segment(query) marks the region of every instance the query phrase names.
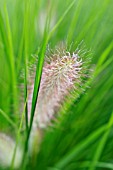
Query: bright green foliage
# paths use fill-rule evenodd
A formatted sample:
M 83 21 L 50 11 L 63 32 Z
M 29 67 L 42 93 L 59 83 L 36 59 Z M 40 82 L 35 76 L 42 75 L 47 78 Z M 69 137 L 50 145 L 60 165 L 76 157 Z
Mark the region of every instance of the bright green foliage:
M 102 170 L 113 169 L 113 103 L 113 0 L 107 0 L 42 0 L 0 0 L 0 132 L 7 132 L 8 135 L 14 136 L 16 143 L 15 152 L 18 144 L 21 143 L 24 149 L 24 164 L 22 164 L 21 169 L 56 170 L 77 170 L 81 169 L 86 170 Z M 27 157 L 29 140 L 39 88 L 44 60 L 47 44 L 50 44 L 53 48 L 61 42 L 66 42 L 69 48 L 72 42 L 75 50 L 83 39 L 87 49 L 91 49 L 92 56 L 91 67 L 93 71 L 91 76 L 84 86 L 83 85 L 84 93 L 82 89 L 79 94 L 79 99 L 75 95 L 75 99 L 71 102 L 70 101 L 65 104 L 67 109 L 62 112 L 61 108 L 61 117 L 58 118 L 57 124 L 53 122 L 53 127 L 49 128 L 43 132 L 43 139 L 38 153 L 34 161 L 32 157 L 30 159 Z M 33 59 L 32 54 L 38 55 L 38 61 L 36 64 L 36 73 L 32 104 L 30 125 L 28 128 L 27 105 L 27 90 L 29 75 L 28 61 L 31 64 Z M 10 168 L 13 169 L 14 161 L 14 156 Z M 20 79 L 24 73 L 23 80 Z M 22 133 L 24 128 L 25 133 Z M 20 92 L 24 90 L 23 94 Z

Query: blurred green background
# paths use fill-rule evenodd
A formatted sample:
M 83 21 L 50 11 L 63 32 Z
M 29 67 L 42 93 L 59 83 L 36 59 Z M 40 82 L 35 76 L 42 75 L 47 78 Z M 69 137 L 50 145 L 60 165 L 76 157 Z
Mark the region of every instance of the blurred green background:
M 52 170 L 77 170 L 81 169 L 86 170 L 102 170 L 113 169 L 113 118 L 112 114 L 113 108 L 113 0 L 64 0 L 5 0 L 6 1 L 0 0 L 0 131 L 8 133 L 11 135 L 16 136 L 15 131 L 11 132 L 13 128 L 6 117 L 9 116 L 14 123 L 19 124 L 20 120 L 20 113 L 23 109 L 21 105 L 22 100 L 20 85 L 27 85 L 27 80 L 22 83 L 20 76 L 23 69 L 26 69 L 28 61 L 31 62 L 33 53 L 37 55 L 40 48 L 40 46 L 46 46 L 49 42 L 53 48 L 60 42 L 67 42 L 68 44 L 75 43 L 75 48 L 83 40 L 85 43 L 87 48 L 92 50 L 92 65 L 94 68 L 93 74 L 89 83 L 90 88 L 86 88 L 84 93 L 80 93 L 79 98 L 70 104 L 69 103 L 68 109 L 59 122 L 57 128 L 45 131 L 44 137 L 38 154 L 35 163 L 32 162 L 32 157 L 28 164 L 27 169 Z M 44 50 L 41 51 L 41 56 L 44 56 Z M 47 35 L 43 34 L 46 27 Z M 44 38 L 49 36 L 47 43 Z

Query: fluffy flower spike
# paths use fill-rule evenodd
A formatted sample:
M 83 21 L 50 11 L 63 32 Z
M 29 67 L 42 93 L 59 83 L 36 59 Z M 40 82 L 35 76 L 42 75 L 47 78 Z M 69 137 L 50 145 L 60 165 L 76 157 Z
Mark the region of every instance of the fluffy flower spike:
M 35 127 L 41 128 L 45 128 L 50 124 L 52 120 L 54 120 L 55 115 L 59 110 L 62 104 L 65 99 L 70 93 L 70 91 L 74 90 L 77 91 L 78 85 L 81 85 L 82 81 L 82 77 L 86 77 L 87 73 L 87 69 L 86 68 L 83 60 L 81 56 L 86 53 L 86 52 L 76 49 L 76 51 L 71 53 L 65 50 L 64 46 L 63 48 L 55 50 L 57 51 L 55 52 L 50 52 L 50 50 L 48 51 L 46 59 L 44 65 L 42 74 L 41 81 L 38 98 L 37 102 L 36 107 L 33 125 Z M 33 80 L 31 80 L 31 89 L 29 93 L 28 104 L 29 118 L 30 116 L 31 105 L 34 83 L 33 85 Z M 81 54 L 81 55 L 78 54 L 82 53 Z
M 3 133 L 0 132 L 0 167 L 2 167 L 6 169 L 6 168 L 11 166 L 12 161 L 15 148 L 16 143 L 15 142 L 12 138 Z M 20 165 L 22 160 L 22 156 L 23 154 L 22 150 L 18 145 L 15 157 L 14 165 L 14 169 L 17 169 Z

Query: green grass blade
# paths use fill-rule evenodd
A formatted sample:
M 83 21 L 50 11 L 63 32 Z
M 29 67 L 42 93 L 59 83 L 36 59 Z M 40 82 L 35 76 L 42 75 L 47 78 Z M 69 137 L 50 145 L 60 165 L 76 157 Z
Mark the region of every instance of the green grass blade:
M 49 35 L 49 39 L 50 38 L 58 27 L 66 16 L 67 14 L 71 9 L 75 3 L 76 0 L 73 0 L 72 3 L 71 2 L 69 6 L 64 13 L 60 18 L 56 24 L 52 29 Z
M 74 15 L 70 24 L 70 26 L 68 32 L 68 39 L 67 37 L 68 41 L 67 39 L 68 44 L 71 44 L 73 36 L 73 33 L 75 29 L 74 29 L 77 23 L 81 9 L 82 5 L 82 1 L 80 0 L 79 0 L 77 6 L 75 10 Z
M 7 52 L 10 64 L 10 68 L 11 80 L 11 89 L 13 96 L 12 100 L 13 102 L 14 109 L 13 113 L 15 114 L 16 113 L 17 105 L 17 87 L 16 89 L 17 81 L 16 74 L 15 69 L 16 71 L 15 66 L 14 54 L 13 47 L 12 36 L 11 32 L 11 28 L 10 26 L 8 13 L 7 8 L 5 3 L 4 7 L 4 11 L 6 23 L 7 33 L 6 31 L 7 40 L 7 44 L 5 44 L 7 49 Z
M 95 170 L 96 169 L 96 165 L 99 160 L 101 155 L 104 148 L 110 132 L 111 130 L 112 125 L 113 127 L 113 113 L 112 113 L 110 118 L 108 124 L 109 129 L 106 131 L 105 132 L 99 143 L 96 151 L 93 159 L 90 167 L 89 170 Z
M 113 43 L 112 41 L 104 51 L 99 59 L 98 63 L 97 64 L 97 68 L 102 66 L 102 65 L 105 61 L 107 57 L 113 48 Z
M 75 167 L 83 168 L 87 168 L 90 167 L 90 166 L 92 162 L 90 161 L 85 161 L 81 162 L 71 163 L 68 167 L 69 170 L 75 170 Z M 96 167 L 97 168 L 103 168 L 106 169 L 104 168 L 109 169 L 113 169 L 113 164 L 108 162 L 97 162 Z M 51 168 L 48 170 L 59 170 L 61 169 L 57 169 Z M 67 169 L 66 168 L 66 170 L 67 170 Z
M 74 148 L 66 155 L 65 154 L 64 158 L 63 158 L 54 166 L 57 168 L 61 168 L 61 169 L 65 167 L 76 155 L 77 157 L 77 154 L 83 150 L 85 148 L 92 142 L 96 140 L 102 133 L 108 129 L 108 125 L 104 125 L 98 129 L 90 135 Z
M 29 15 L 29 1 L 25 1 L 25 9 L 24 24 L 24 71 L 25 75 L 24 82 L 24 90 L 25 94 L 24 97 L 24 102 L 26 102 L 25 109 L 25 115 L 26 129 L 27 133 L 28 131 L 28 109 L 27 100 L 26 100 L 28 95 L 27 88 L 28 71 L 27 69 L 28 55 L 28 50 L 29 46 L 28 44 L 29 40 L 28 37 L 29 37 L 28 33 L 28 29 Z
M 20 122 L 19 127 L 17 131 L 17 134 L 15 147 L 13 156 L 10 168 L 10 170 L 13 170 L 14 169 L 14 165 L 15 159 L 17 148 L 21 134 L 21 131 L 23 124 L 25 116 L 25 111 L 27 102 L 25 102 L 24 107 L 24 109 L 22 113 Z
M 31 113 L 30 116 L 31 116 L 30 119 L 30 123 L 26 139 L 24 151 L 23 160 L 25 162 L 22 166 L 23 170 L 25 168 L 26 164 L 26 159 L 28 148 L 29 139 L 32 127 L 34 115 L 35 113 L 35 109 L 38 96 L 39 89 L 41 77 L 42 71 L 44 60 L 45 52 L 48 40 L 48 35 L 47 37 L 48 29 L 48 22 L 45 29 L 44 38 L 42 44 L 42 46 L 39 53 L 39 56 L 37 65 L 35 78 L 34 87 L 32 101 Z
M 15 121 L 11 121 L 13 120 L 1 109 L 0 108 L 0 112 L 3 117 L 7 120 L 10 125 L 11 123 L 11 126 L 15 128 L 16 129 L 17 129 L 17 125 L 13 122 Z

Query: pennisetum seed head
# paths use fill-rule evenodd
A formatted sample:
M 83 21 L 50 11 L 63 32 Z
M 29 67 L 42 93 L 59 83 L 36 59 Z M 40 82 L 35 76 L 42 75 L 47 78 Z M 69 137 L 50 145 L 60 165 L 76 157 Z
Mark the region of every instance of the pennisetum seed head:
M 33 125 L 39 128 L 46 128 L 51 122 L 55 118 L 55 114 L 57 113 L 66 97 L 67 96 L 71 94 L 69 93 L 73 90 L 78 91 L 78 85 L 82 87 L 82 78 L 88 77 L 87 76 L 87 68 L 85 63 L 86 63 L 83 58 L 83 53 L 85 56 L 86 51 L 77 48 L 75 52 L 71 52 L 73 53 L 67 51 L 63 45 L 63 48 L 59 49 L 58 49 L 54 52 L 48 52 L 48 56 L 44 64 L 41 80 L 41 81 L 38 98 L 37 102 L 36 107 Z M 30 114 L 32 100 L 33 88 L 34 84 L 32 78 L 31 80 L 31 87 L 29 92 L 28 101 L 28 106 L 29 116 Z
M 0 167 L 2 167 L 6 169 L 6 168 L 11 166 L 12 162 L 15 149 L 16 143 L 11 137 L 5 134 L 0 132 Z M 16 169 L 20 166 L 22 158 L 22 154 L 23 154 L 22 150 L 23 149 L 18 146 L 16 152 L 14 162 L 14 169 Z

